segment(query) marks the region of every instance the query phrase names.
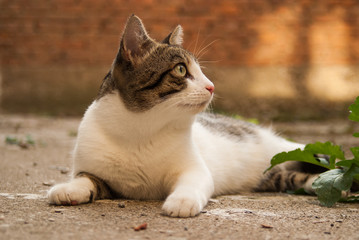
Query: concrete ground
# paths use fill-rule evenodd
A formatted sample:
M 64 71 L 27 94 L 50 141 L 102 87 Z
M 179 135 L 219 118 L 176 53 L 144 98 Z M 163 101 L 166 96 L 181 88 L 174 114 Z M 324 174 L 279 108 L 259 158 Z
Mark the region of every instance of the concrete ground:
M 315 197 L 274 193 L 245 193 L 241 195 L 224 196 L 212 200 L 198 217 L 185 219 L 165 217 L 161 213 L 161 201 L 103 200 L 90 204 L 68 207 L 51 206 L 47 203 L 46 192 L 54 183 L 66 181 L 71 170 L 70 154 L 75 138 L 80 118 L 66 119 L 13 115 L 0 115 L 0 239 L 170 239 L 174 240 L 185 239 L 352 239 L 359 239 L 359 204 L 349 204 L 339 203 L 331 208 L 321 207 Z M 344 120 L 337 120 L 326 122 L 305 122 L 272 124 L 274 128 L 289 138 L 303 143 L 329 140 L 344 146 L 344 150 L 356 145 L 358 140 L 351 136 L 352 131 L 359 131 L 357 124 Z M 133 230 L 144 223 L 148 224 L 146 229 L 138 231 Z

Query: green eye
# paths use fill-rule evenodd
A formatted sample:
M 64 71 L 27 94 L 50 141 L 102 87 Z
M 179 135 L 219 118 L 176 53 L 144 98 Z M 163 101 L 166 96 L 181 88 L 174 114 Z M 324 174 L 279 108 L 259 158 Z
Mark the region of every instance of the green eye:
M 175 66 L 174 71 L 175 74 L 181 77 L 184 77 L 185 76 L 187 72 L 186 68 L 183 64 L 179 64 Z

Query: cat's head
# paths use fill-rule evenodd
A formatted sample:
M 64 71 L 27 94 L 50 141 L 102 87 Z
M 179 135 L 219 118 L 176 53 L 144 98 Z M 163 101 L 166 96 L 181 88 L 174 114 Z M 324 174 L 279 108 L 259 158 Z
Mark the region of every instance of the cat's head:
M 165 108 L 175 108 L 185 112 L 199 112 L 205 109 L 213 97 L 214 85 L 202 72 L 196 57 L 191 53 L 182 48 L 182 38 L 183 32 L 181 26 L 177 26 L 163 41 L 158 42 L 149 37 L 140 19 L 133 14 L 128 20 L 124 31 L 122 37 L 119 50 L 110 73 L 104 81 L 100 91 L 100 95 L 111 90 L 118 90 L 123 101 L 128 110 L 135 112 L 139 112 L 146 111 L 156 106 L 161 106 Z

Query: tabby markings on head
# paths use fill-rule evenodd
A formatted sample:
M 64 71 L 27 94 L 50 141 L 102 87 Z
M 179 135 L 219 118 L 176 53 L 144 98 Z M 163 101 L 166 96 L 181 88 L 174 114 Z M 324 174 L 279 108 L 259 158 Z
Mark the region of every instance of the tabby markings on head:
M 125 105 L 131 111 L 138 112 L 147 110 L 159 103 L 166 100 L 170 96 L 183 90 L 187 87 L 187 79 L 193 78 L 189 66 L 194 63 L 198 64 L 196 59 L 192 54 L 181 47 L 182 39 L 182 28 L 179 26 L 161 42 L 157 42 L 149 37 L 140 19 L 136 17 L 131 16 L 128 21 L 122 37 L 118 53 L 110 71 L 105 78 L 100 89 L 97 99 L 99 99 L 107 94 L 111 93 L 115 90 L 118 90 Z M 181 75 L 181 68 L 185 67 L 185 74 Z

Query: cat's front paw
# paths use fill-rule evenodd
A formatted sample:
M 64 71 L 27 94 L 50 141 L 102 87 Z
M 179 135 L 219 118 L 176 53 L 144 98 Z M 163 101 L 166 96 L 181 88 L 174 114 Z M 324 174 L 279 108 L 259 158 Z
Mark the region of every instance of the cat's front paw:
M 56 185 L 49 190 L 48 195 L 48 199 L 50 204 L 59 205 L 76 205 L 90 202 L 93 198 L 93 192 L 88 188 L 81 186 L 77 186 L 77 185 L 70 182 L 71 183 L 64 183 Z
M 203 208 L 206 203 L 206 202 L 203 197 L 201 197 L 197 194 L 198 195 L 194 194 L 192 196 L 188 194 L 184 195 L 185 194 L 178 194 L 172 193 L 166 200 L 162 208 L 165 214 L 171 217 L 193 217 L 199 214 Z

